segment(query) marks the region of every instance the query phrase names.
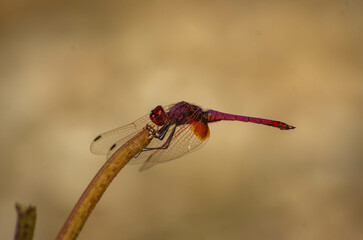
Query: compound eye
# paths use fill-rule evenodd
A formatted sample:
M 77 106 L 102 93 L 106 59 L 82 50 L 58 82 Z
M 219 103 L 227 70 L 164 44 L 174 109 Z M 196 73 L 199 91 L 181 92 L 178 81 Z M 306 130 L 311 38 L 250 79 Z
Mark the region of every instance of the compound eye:
M 166 119 L 166 115 L 164 110 L 161 106 L 157 106 L 154 110 L 152 110 L 150 114 L 150 118 L 152 121 L 154 123 L 159 126 L 161 126 L 165 124 Z
M 165 114 L 164 110 L 161 106 L 157 106 L 153 111 L 156 116 L 159 116 Z

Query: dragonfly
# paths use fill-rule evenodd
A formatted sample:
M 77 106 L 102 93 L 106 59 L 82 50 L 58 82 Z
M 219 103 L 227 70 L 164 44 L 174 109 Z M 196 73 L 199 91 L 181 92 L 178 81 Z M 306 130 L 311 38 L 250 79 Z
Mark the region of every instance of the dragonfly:
M 93 141 L 91 145 L 91 152 L 95 154 L 107 155 L 107 159 L 110 157 L 124 144 L 147 126 L 151 130 L 153 137 L 149 145 L 130 161 L 130 164 L 134 164 L 143 163 L 139 170 L 142 171 L 150 168 L 157 164 L 176 159 L 198 149 L 206 143 L 210 135 L 209 123 L 217 122 L 223 120 L 231 120 L 255 123 L 269 126 L 284 130 L 294 129 L 295 127 L 280 121 L 230 114 L 213 110 L 204 110 L 199 106 L 183 101 L 169 105 L 163 107 L 159 105 L 148 114 L 129 124 L 104 133 L 97 136 Z

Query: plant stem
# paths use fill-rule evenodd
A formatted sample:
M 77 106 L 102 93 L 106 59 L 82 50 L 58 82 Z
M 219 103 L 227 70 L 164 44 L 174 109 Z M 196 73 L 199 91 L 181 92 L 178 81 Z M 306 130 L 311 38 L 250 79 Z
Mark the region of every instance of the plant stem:
M 36 208 L 32 206 L 27 206 L 17 203 L 16 204 L 16 208 L 18 217 L 17 220 L 17 225 L 14 239 L 17 240 L 32 240 L 33 238 L 36 219 Z
M 126 164 L 137 154 L 149 144 L 152 139 L 149 130 L 145 129 L 138 134 L 126 143 L 111 156 L 102 167 L 93 179 L 84 192 L 78 201 L 59 233 L 56 239 L 58 240 L 69 239 L 76 239 L 93 209 L 107 188 L 115 177 Z

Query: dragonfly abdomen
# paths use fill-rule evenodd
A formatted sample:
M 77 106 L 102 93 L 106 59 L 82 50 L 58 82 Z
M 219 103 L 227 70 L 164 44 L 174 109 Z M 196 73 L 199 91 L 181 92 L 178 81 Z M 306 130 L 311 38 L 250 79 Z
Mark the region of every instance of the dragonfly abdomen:
M 207 113 L 206 114 L 207 122 L 214 122 L 224 120 L 233 120 L 249 122 L 248 117 L 241 116 L 230 114 L 225 113 L 213 110 L 209 110 L 205 112 Z
M 208 122 L 214 122 L 224 120 L 233 120 L 246 122 L 250 122 L 254 123 L 261 124 L 278 128 L 282 130 L 285 130 L 294 129 L 295 127 L 282 122 L 273 120 L 258 118 L 243 116 L 225 113 L 212 110 L 208 110 L 206 115 L 208 117 L 206 117 Z

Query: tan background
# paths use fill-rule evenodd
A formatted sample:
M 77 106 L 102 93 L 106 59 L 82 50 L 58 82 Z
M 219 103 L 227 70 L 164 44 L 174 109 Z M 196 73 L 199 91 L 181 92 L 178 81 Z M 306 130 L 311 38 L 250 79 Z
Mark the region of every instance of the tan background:
M 113 1 L 58 1 L 22 1 L 15 3 L 8 1 L 0 6 L 0 231 L 0 239 L 12 239 L 15 223 L 14 201 L 37 205 L 38 215 L 35 239 L 54 239 L 79 196 L 106 159 L 102 156 L 92 155 L 89 151 L 90 142 L 97 134 L 130 122 L 146 114 L 154 107 L 186 100 L 204 107 L 234 113 L 280 120 L 295 125 L 297 129 L 288 132 L 252 124 L 232 122 L 222 122 L 211 125 L 211 139 L 200 151 L 139 174 L 137 165 L 126 167 L 112 184 L 87 222 L 79 239 L 302 239 L 363 239 L 363 146 L 362 108 L 363 100 L 363 1 L 273 1 L 135 1 L 131 2 Z

